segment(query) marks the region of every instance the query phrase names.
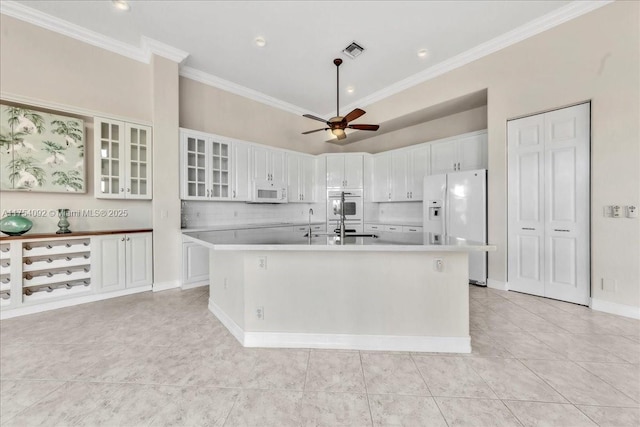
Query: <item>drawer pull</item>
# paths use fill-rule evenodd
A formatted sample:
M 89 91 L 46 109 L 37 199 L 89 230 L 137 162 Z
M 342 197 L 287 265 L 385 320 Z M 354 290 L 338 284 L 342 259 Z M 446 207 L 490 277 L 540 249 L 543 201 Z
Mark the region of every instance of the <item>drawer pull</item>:
M 554 229 L 554 231 L 559 232 L 570 232 L 570 230 L 566 229 Z
M 522 230 L 528 230 L 535 231 L 535 228 L 527 227 L 522 227 Z

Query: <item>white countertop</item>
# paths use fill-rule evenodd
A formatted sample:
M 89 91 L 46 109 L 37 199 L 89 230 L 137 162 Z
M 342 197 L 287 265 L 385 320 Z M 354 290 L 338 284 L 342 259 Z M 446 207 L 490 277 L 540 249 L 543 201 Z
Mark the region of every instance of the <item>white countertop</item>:
M 445 237 L 443 242 L 434 241 L 434 235 L 430 233 L 415 233 L 383 232 L 377 233 L 377 237 L 357 237 L 347 236 L 342 245 L 338 236 L 331 234 L 317 234 L 310 240 L 299 232 L 286 231 L 275 228 L 250 229 L 193 231 L 182 231 L 186 240 L 201 244 L 214 250 L 231 251 L 270 251 L 335 251 L 416 252 L 463 252 L 494 251 L 497 247 L 454 237 Z

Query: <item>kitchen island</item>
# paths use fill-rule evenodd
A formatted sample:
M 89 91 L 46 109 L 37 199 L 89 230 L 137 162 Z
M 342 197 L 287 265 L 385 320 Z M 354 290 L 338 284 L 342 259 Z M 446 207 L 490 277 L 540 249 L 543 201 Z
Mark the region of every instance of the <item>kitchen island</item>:
M 436 239 L 428 233 L 381 233 L 374 237 L 347 237 L 341 242 L 338 236 L 322 234 L 305 237 L 302 233 L 264 229 L 190 232 L 184 233 L 185 238 L 210 248 L 210 293 L 209 308 L 245 347 L 334 348 L 343 349 L 470 353 L 468 286 L 468 253 L 472 251 L 489 251 L 495 247 L 454 238 Z

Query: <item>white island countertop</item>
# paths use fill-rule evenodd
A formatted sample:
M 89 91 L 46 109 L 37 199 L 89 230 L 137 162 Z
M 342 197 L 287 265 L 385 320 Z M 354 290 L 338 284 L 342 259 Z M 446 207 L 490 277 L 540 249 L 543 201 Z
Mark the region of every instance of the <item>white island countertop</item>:
M 300 232 L 272 229 L 256 229 L 213 231 L 186 231 L 182 233 L 186 240 L 194 242 L 218 251 L 270 251 L 357 251 L 380 252 L 390 251 L 395 252 L 465 252 L 494 251 L 497 247 L 454 237 L 442 237 L 427 233 L 415 233 L 383 232 L 375 233 L 375 237 L 347 236 L 342 243 L 339 237 L 333 234 L 313 234 L 311 240 Z

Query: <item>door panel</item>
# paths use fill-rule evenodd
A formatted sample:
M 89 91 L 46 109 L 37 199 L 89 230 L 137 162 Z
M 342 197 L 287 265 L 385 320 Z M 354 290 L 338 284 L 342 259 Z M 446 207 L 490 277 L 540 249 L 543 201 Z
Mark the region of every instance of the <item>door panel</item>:
M 126 240 L 127 270 L 127 288 L 131 288 L 141 286 L 152 285 L 152 237 L 151 233 L 137 233 L 135 234 L 127 235 Z
M 391 201 L 404 201 L 409 199 L 407 181 L 407 165 L 408 167 L 407 158 L 407 153 L 403 151 L 399 152 L 392 152 L 391 159 Z
M 443 141 L 445 142 L 433 143 L 431 145 L 431 174 L 438 174 L 450 172 L 454 170 L 454 165 L 457 161 L 457 147 L 455 143 L 451 141 Z
M 92 271 L 92 283 L 96 285 L 97 292 L 106 292 L 124 289 L 126 285 L 125 265 L 126 261 L 125 256 L 125 239 L 124 235 L 113 235 L 109 236 L 99 236 L 91 238 L 91 244 L 92 252 L 91 257 L 92 263 L 91 267 Z
M 363 155 L 345 155 L 344 160 L 344 177 L 346 184 L 347 188 L 363 188 Z
M 508 122 L 508 283 L 510 289 L 537 295 L 544 295 L 544 136 L 544 120 L 542 116 L 534 116 Z
M 550 285 L 558 284 L 576 287 L 576 275 L 575 271 L 576 261 L 576 239 L 571 237 L 567 238 L 563 237 L 550 237 L 548 247 L 548 259 L 547 263 L 549 272 L 548 280 Z
M 547 202 L 549 217 L 547 219 L 553 222 L 575 222 L 576 218 L 575 214 L 576 202 L 576 155 L 574 146 L 565 149 L 555 150 L 550 150 L 548 153 L 550 165 L 546 191 L 548 192 Z
M 458 149 L 458 160 L 460 168 L 459 170 L 469 170 L 486 168 L 487 160 L 487 134 L 475 135 L 461 139 L 457 141 Z
M 423 184 L 425 176 L 429 175 L 430 163 L 429 151 L 428 147 L 422 147 L 410 151 L 408 155 L 410 166 L 410 174 L 407 178 L 409 182 L 408 184 L 408 188 L 411 193 L 411 200 L 416 201 L 423 201 Z
M 529 221 L 537 223 L 541 221 L 542 211 L 540 201 L 540 194 L 542 191 L 541 185 L 542 178 L 540 168 L 542 160 L 540 152 L 526 152 L 517 158 L 518 201 L 517 210 L 517 221 Z M 520 197 L 520 195 L 525 195 L 525 197 Z
M 345 165 L 343 156 L 328 156 L 326 159 L 326 166 L 327 188 L 338 188 L 343 187 L 344 175 L 344 171 Z
M 373 157 L 373 168 L 374 172 L 373 177 L 374 184 L 373 195 L 373 202 L 385 202 L 390 200 L 390 178 L 391 156 L 388 154 L 384 153 L 382 154 L 378 154 Z

